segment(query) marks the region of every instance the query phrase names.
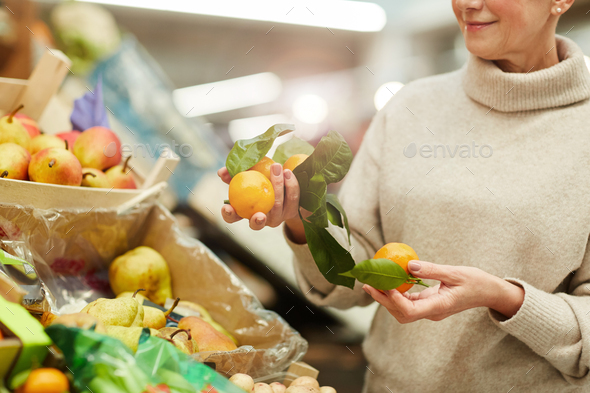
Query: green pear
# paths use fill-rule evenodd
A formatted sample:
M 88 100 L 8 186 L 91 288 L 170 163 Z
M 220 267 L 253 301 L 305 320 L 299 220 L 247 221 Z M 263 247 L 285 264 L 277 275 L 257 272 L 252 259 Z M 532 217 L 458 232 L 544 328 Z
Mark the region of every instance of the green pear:
M 197 312 L 201 318 L 207 321 L 213 320 L 212 319 L 212 318 L 208 311 L 203 306 L 199 304 L 194 302 L 187 301 L 181 300 L 183 301 L 180 301 L 178 306 L 179 310 L 182 308 L 188 309 L 188 310 Z
M 167 298 L 172 298 L 172 294 L 170 274 L 168 266 L 163 257 L 156 251 L 149 247 L 141 246 L 118 257 L 112 262 L 109 268 L 109 279 L 112 290 L 117 295 L 123 292 L 136 290 L 134 288 L 146 288 L 145 295 L 148 299 L 157 304 L 163 306 Z
M 21 105 L 13 111 L 11 113 L 0 118 L 0 144 L 7 143 L 14 143 L 21 146 L 26 149 L 29 150 L 31 138 L 28 132 L 21 122 L 13 116 L 24 106 Z
M 166 326 L 166 319 L 178 304 L 181 298 L 177 298 L 172 306 L 165 312 L 164 312 L 157 308 L 148 306 L 143 306 L 144 310 L 144 317 L 143 326 L 156 329 L 160 329 Z
M 143 305 L 144 301 L 148 299 L 143 295 L 141 293 L 137 293 L 136 295 L 135 293 L 135 298 L 139 303 Z M 125 292 L 123 292 L 117 295 L 116 298 L 131 297 L 133 297 L 134 293 L 135 292 L 127 291 Z
M 80 328 L 86 330 L 92 329 L 96 332 L 101 333 L 106 333 L 106 329 L 99 319 L 89 314 L 85 313 L 74 313 L 72 314 L 65 314 L 58 317 L 53 320 L 50 324 L 53 325 L 60 324 L 69 327 L 75 327 Z
M 133 327 L 111 326 L 106 326 L 106 334 L 121 341 L 126 345 L 134 352 L 138 351 L 137 350 L 140 337 L 144 327 Z
M 190 330 L 180 329 L 172 327 L 165 327 L 160 329 L 159 330 L 158 337 L 162 338 L 170 342 L 180 350 L 185 353 L 190 355 L 199 352 L 198 346 L 196 342 L 191 335 Z M 184 334 L 178 334 L 180 333 L 186 333 Z
M 129 298 L 125 297 L 124 298 L 110 299 L 100 298 L 90 303 L 81 310 L 82 313 L 86 313 L 92 315 L 102 322 L 107 327 L 111 326 L 132 327 L 143 327 L 144 309 L 142 305 L 133 296 Z M 140 289 L 136 291 L 144 291 Z
M 111 189 L 112 187 L 110 182 L 107 177 L 105 173 L 100 170 L 92 168 L 82 168 L 82 186 L 86 187 L 99 188 L 104 188 Z

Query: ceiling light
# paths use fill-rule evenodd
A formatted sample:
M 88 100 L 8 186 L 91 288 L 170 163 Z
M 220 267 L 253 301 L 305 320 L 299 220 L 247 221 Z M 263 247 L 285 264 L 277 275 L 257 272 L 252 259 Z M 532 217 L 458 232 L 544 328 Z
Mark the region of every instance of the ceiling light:
M 173 101 L 180 113 L 187 117 L 193 117 L 222 112 L 260 104 L 271 102 L 278 98 L 282 90 L 282 84 L 280 78 L 273 73 L 267 72 L 236 78 L 173 90 Z
M 378 111 L 382 109 L 387 103 L 404 85 L 400 82 L 388 82 L 379 87 L 375 94 L 374 99 L 374 105 Z
M 304 3 L 300 1 L 282 2 L 271 0 L 189 0 L 79 0 L 85 2 L 177 12 L 272 22 L 310 26 L 314 26 L 365 32 L 381 31 L 386 23 L 386 14 L 382 7 L 374 3 L 368 2 L 336 0 L 326 0 L 319 2 L 310 2 Z
M 293 104 L 293 113 L 296 118 L 304 123 L 313 124 L 319 124 L 327 117 L 328 111 L 328 106 L 326 102 L 323 98 L 313 94 L 306 94 L 308 95 L 303 95 L 297 98 Z

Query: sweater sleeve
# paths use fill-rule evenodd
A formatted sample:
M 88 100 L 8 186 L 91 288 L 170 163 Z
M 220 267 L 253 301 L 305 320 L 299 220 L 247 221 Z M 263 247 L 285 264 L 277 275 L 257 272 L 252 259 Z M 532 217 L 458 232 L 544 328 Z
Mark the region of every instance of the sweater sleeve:
M 590 296 L 590 252 L 588 247 L 582 264 L 573 274 L 567 293 L 548 293 L 538 289 L 520 279 L 508 278 L 506 280 L 523 288 L 525 292 L 524 302 L 518 312 L 512 317 L 508 319 L 493 310 L 488 311 L 495 324 L 505 331 L 528 345 L 534 352 L 543 357 L 557 369 L 570 384 L 579 385 L 587 384 L 590 380 Z
M 379 160 L 381 153 L 381 142 L 385 129 L 385 115 L 382 110 L 374 118 L 365 135 L 342 186 L 339 196 L 341 203 L 347 214 L 351 232 L 351 246 L 348 246 L 346 231 L 341 228 L 330 225 L 329 230 L 333 235 L 345 248 L 349 248 L 353 259 L 358 262 L 372 257 L 378 248 L 384 244 L 379 209 Z M 363 291 L 362 284 L 357 281 L 353 290 L 345 287 L 332 285 L 324 278 L 314 261 L 307 245 L 295 244 L 285 236 L 289 245 L 294 253 L 294 268 L 299 285 L 302 291 L 311 302 L 319 306 L 329 306 L 341 309 L 345 309 L 356 306 L 365 306 L 373 302 L 372 298 Z

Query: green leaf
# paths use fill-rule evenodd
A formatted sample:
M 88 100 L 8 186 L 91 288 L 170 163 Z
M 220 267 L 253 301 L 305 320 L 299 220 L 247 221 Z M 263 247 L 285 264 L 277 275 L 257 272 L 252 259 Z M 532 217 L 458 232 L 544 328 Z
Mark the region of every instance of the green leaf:
M 409 278 L 409 276 L 402 267 L 389 259 L 371 259 L 363 261 L 356 265 L 350 272 L 357 280 L 365 284 L 367 284 L 377 289 L 384 290 L 389 290 L 397 288 L 406 282 Z
M 330 131 L 327 135 L 322 138 L 309 158 L 295 168 L 294 173 L 299 181 L 299 173 L 306 172 L 310 178 L 319 173 L 323 175 L 327 184 L 335 183 L 341 181 L 348 172 L 352 161 L 353 155 L 348 145 L 342 136 L 338 133 L 334 131 Z
M 12 390 L 15 390 L 26 382 L 32 370 L 31 369 L 27 369 L 20 372 L 13 377 L 10 382 L 8 387 Z
M 253 138 L 240 140 L 236 141 L 226 160 L 226 166 L 229 173 L 232 177 L 241 172 L 248 170 L 263 158 L 267 154 L 275 140 L 278 137 L 294 131 L 295 126 L 291 124 L 276 124 L 268 129 L 266 132 Z
M 348 277 L 344 277 L 339 274 L 349 271 L 354 267 L 354 261 L 350 253 L 339 244 L 325 228 L 321 228 L 314 224 L 303 220 L 306 237 L 310 251 L 320 271 L 329 282 L 333 284 L 345 286 L 351 289 L 354 287 L 355 279 Z
M 312 179 L 307 180 L 307 174 L 303 173 L 300 182 L 300 206 L 312 213 L 308 220 L 322 228 L 326 228 L 328 225 L 328 221 L 326 209 L 326 203 L 327 185 L 321 174 L 317 174 Z
M 288 158 L 296 154 L 305 154 L 309 156 L 313 153 L 314 149 L 312 145 L 305 141 L 297 137 L 293 137 L 293 138 L 278 146 L 272 158 L 276 162 L 284 164 Z
M 351 235 L 347 216 L 345 211 L 341 204 L 336 195 L 332 194 L 328 194 L 326 197 L 327 209 L 328 218 L 333 225 L 336 225 L 342 228 L 346 228 L 348 236 L 348 241 L 350 245 L 350 237 Z
M 350 271 L 349 271 L 342 273 L 338 274 L 341 276 L 355 278 L 356 280 L 356 277 L 352 274 L 352 270 Z

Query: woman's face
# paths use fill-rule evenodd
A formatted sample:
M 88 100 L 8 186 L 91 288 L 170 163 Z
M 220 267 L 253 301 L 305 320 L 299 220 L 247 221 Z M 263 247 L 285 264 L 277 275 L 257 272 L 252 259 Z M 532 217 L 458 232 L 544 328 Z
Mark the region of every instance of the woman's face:
M 498 60 L 507 58 L 516 53 L 526 53 L 545 44 L 548 36 L 554 34 L 557 18 L 554 14 L 558 3 L 554 0 L 452 0 L 453 9 L 464 36 L 467 48 L 473 54 L 488 60 Z

